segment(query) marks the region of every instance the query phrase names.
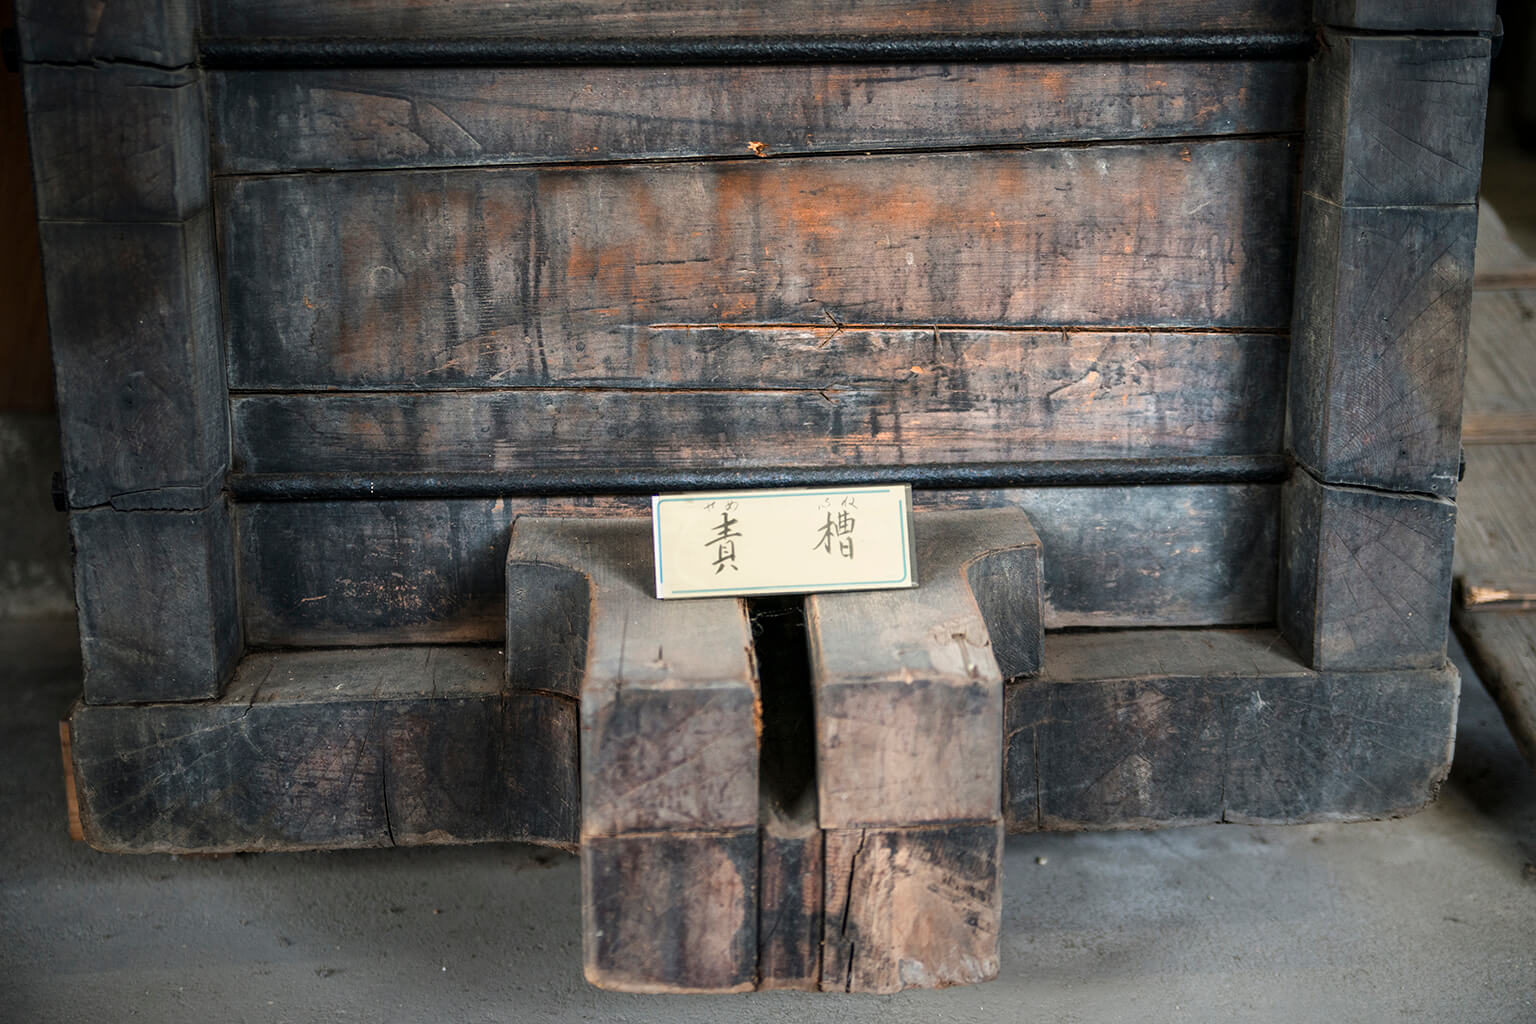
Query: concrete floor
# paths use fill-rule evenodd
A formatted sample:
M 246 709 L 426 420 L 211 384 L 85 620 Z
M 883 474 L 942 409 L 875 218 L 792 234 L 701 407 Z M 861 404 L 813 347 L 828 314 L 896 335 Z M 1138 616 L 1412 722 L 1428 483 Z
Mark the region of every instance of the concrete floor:
M 1011 837 L 1007 847 L 1002 977 L 979 987 L 881 997 L 771 993 L 723 997 L 629 997 L 590 989 L 582 979 L 575 859 L 519 845 L 237 857 L 220 860 L 107 856 L 67 840 L 56 723 L 80 688 L 72 622 L 41 619 L 0 622 L 0 795 L 0 1018 L 18 1022 L 555 1021 L 1003 1021 L 1536 1021 L 1536 777 L 1519 757 L 1488 697 L 1468 674 L 1454 771 L 1437 804 L 1411 819 L 1367 824 L 1281 827 L 1212 826 L 1172 831 Z

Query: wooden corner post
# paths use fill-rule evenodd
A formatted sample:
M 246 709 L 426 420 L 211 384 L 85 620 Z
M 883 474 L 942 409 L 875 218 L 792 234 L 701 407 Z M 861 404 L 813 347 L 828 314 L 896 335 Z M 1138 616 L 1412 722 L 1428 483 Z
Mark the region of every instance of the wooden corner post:
M 1310 70 L 1287 436 L 1297 466 L 1284 492 L 1279 625 L 1304 659 L 1316 669 L 1430 669 L 1444 664 L 1464 366 L 1493 10 L 1492 0 L 1456 4 L 1375 0 L 1318 0 L 1322 47 Z
M 193 0 L 127 0 L 103 4 L 72 0 L 18 0 L 17 13 L 46 281 L 85 673 L 85 700 L 97 704 L 207 699 L 218 695 L 241 653 L 231 516 L 224 490 L 229 446 L 202 71 L 197 67 Z

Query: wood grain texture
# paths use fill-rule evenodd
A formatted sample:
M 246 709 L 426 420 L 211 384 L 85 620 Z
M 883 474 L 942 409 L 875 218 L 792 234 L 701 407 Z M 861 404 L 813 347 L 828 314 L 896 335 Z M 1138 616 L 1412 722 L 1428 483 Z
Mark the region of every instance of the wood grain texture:
M 546 696 L 501 693 L 502 660 L 494 648 L 391 648 L 367 650 L 257 653 L 247 657 L 221 699 L 195 704 L 77 706 L 71 719 L 85 833 L 96 848 L 116 852 L 228 852 L 524 840 L 572 849 L 576 839 L 577 793 L 575 760 L 551 756 L 550 739 L 570 738 L 554 747 L 574 749 L 575 717 L 569 702 Z
M 1536 412 L 1536 288 L 1513 291 L 1474 293 L 1468 342 L 1467 365 L 1464 393 L 1466 419 L 1491 415 L 1518 415 Z
M 1286 62 L 1172 62 L 731 67 L 353 69 L 300 71 L 224 71 L 209 73 L 214 171 L 221 173 L 399 168 L 663 158 L 771 156 L 893 149 L 940 149 L 1095 140 L 1285 133 L 1300 130 L 1302 66 Z
M 1296 457 L 1326 481 L 1454 496 L 1458 474 L 1462 392 L 1476 230 L 1476 207 L 1345 208 L 1309 195 L 1304 197 L 1290 377 L 1289 442 Z
M 1315 672 L 1306 668 L 1272 629 L 1236 631 L 1121 631 L 1051 636 L 1042 675 L 1008 685 L 1004 807 L 1009 831 L 1159 827 L 1223 821 L 1290 822 L 1363 819 L 1407 814 L 1433 799 L 1449 768 L 1460 681 L 1451 667 L 1383 672 Z
M 755 828 L 721 835 L 675 835 L 584 838 L 581 851 L 584 893 L 583 916 L 586 980 L 597 987 L 630 992 L 742 992 L 756 987 L 758 834 Z
M 1317 20 L 1329 26 L 1375 30 L 1492 32 L 1494 26 L 1495 0 L 1464 0 L 1454 3 L 1445 3 L 1438 0 L 1316 0 L 1314 8 Z
M 1472 614 L 1458 609 L 1453 615 L 1453 625 L 1480 679 L 1493 697 L 1518 747 L 1528 763 L 1536 769 L 1536 614 Z
M 204 506 L 210 481 L 221 480 L 228 461 L 227 400 L 218 327 L 218 299 L 210 218 L 206 213 L 183 224 L 44 223 L 41 227 L 68 499 L 73 507 L 98 506 L 117 499 L 141 506 L 158 504 L 183 508 Z
M 516 515 L 644 515 L 643 500 L 546 498 L 257 503 L 238 505 L 242 607 L 248 641 L 259 646 L 353 646 L 383 643 L 503 643 L 506 636 L 505 572 L 508 535 Z M 1043 542 L 1046 628 L 1247 624 L 1274 621 L 1279 505 L 1278 485 L 1044 487 L 1019 490 L 917 493 L 918 506 L 978 507 L 1012 504 L 1024 510 Z
M 762 990 L 781 989 L 814 990 L 820 986 L 823 930 L 824 840 L 817 821 L 815 802 L 811 797 L 786 810 L 764 800 L 760 821 L 757 987 Z
M 808 0 L 767 5 L 701 0 L 626 0 L 622 3 L 554 0 L 526 0 L 511 6 L 494 0 L 411 0 L 404 2 L 353 2 L 349 0 L 202 0 L 204 32 L 212 38 L 445 37 L 520 35 L 556 39 L 624 37 L 635 39 L 733 35 L 758 36 L 824 34 L 926 35 L 932 33 L 1055 33 L 1092 31 L 1273 30 L 1302 27 L 1307 21 L 1306 4 L 1295 0 L 1151 0 L 1084 5 L 1073 0 L 1033 0 L 1008 6 L 989 0 L 920 0 L 853 0 L 831 7 Z
M 1536 443 L 1479 446 L 1468 452 L 1467 474 L 1459 500 L 1456 533 L 1455 574 L 1465 583 L 1476 581 L 1495 586 L 1536 575 Z
M 514 169 L 291 176 L 229 180 L 219 189 L 229 345 L 235 353 L 298 350 L 314 342 L 337 367 L 378 358 L 363 352 L 440 351 L 445 337 L 465 355 L 503 336 L 534 339 L 529 354 L 583 344 L 585 337 L 636 325 L 873 324 L 931 327 L 935 324 L 1282 327 L 1289 323 L 1295 147 L 1284 139 L 1022 151 L 612 166 L 582 169 Z
M 197 18 L 196 0 L 15 0 L 22 56 L 24 60 L 69 63 L 120 60 L 177 68 L 194 62 L 196 55 L 194 36 Z
M 1485 37 L 1355 36 L 1324 32 L 1324 50 L 1312 66 L 1308 89 L 1306 143 L 1308 154 L 1302 182 L 1307 191 L 1343 205 L 1400 205 L 1469 204 L 1475 201 L 1480 174 L 1488 84 L 1490 43 Z M 1447 11 L 1460 9 L 1459 5 L 1442 4 Z
M 989 629 L 971 589 L 968 570 L 982 562 L 1001 577 L 995 604 L 1000 629 L 1030 637 L 1025 643 L 1008 646 L 1039 656 L 1041 637 L 1039 568 L 1041 545 L 1026 517 L 1016 509 L 920 513 L 913 519 L 919 587 L 910 590 L 812 594 L 805 601 L 817 740 L 818 820 L 826 830 L 991 819 L 998 815 L 1003 673 L 994 654 Z M 1038 659 L 1009 669 L 1038 670 Z
M 165 70 L 135 66 L 61 66 L 26 65 L 24 83 L 39 218 L 46 220 L 174 221 L 188 218 L 209 204 L 208 142 L 201 73 L 194 70 Z
M 826 835 L 825 933 L 821 989 L 828 991 L 890 993 L 909 988 L 934 988 L 989 980 L 998 974 L 998 938 L 1001 927 L 1000 871 L 1004 833 L 1000 824 L 968 824 L 932 828 L 827 830 Z
M 231 519 L 228 505 L 221 500 L 199 511 L 120 511 L 108 508 L 72 511 L 69 519 L 75 558 L 75 585 L 84 673 L 84 700 L 96 704 L 209 699 L 218 695 L 241 653 L 242 633 L 236 603 L 237 590 Z
M 605 836 L 642 832 L 719 830 L 755 827 L 758 818 L 757 681 L 751 654 L 751 635 L 742 603 L 734 598 L 664 602 L 654 599 L 650 524 L 644 519 L 529 517 L 514 522 L 507 562 L 508 585 L 519 590 L 524 566 L 559 566 L 587 578 L 590 604 L 583 624 L 587 628 L 579 687 L 582 725 L 583 836 Z M 542 616 L 528 623 L 516 616 L 533 602 L 510 604 L 506 632 L 509 637 L 548 627 Z M 510 678 L 527 677 L 523 669 L 511 667 Z
M 1308 665 L 1318 669 L 1438 668 L 1443 665 L 1451 592 L 1452 551 L 1456 506 L 1445 499 L 1325 485 L 1300 469 L 1284 487 L 1283 523 L 1286 542 L 1282 547 L 1278 620 L 1283 632 Z

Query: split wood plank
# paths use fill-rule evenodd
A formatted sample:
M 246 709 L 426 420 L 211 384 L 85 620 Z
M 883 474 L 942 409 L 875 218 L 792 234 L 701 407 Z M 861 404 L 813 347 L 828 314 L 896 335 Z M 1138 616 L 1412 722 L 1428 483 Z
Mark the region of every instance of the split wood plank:
M 1005 5 L 992 0 L 851 0 L 830 8 L 813 0 L 796 0 L 770 5 L 701 0 L 628 0 L 622 3 L 557 0 L 527 0 L 510 7 L 499 0 L 409 0 L 387 4 L 321 0 L 202 0 L 202 24 L 207 38 L 432 38 L 526 36 L 552 40 L 620 38 L 635 40 L 727 36 L 766 37 L 814 34 L 919 37 L 934 34 L 1055 34 L 1083 32 L 1266 31 L 1304 28 L 1308 21 L 1306 3 L 1295 0 L 1131 0 L 1085 5 L 1075 0 L 1032 0 Z
M 1223 821 L 1291 823 L 1396 817 L 1417 810 L 1434 798 L 1450 767 L 1460 681 L 1453 667 L 1367 672 L 1317 672 L 1305 667 L 1276 632 L 1262 629 L 1057 634 L 1051 638 L 1042 675 L 1008 685 L 1005 810 L 1009 831 L 1161 827 Z
M 909 590 L 814 594 L 805 600 L 817 736 L 818 816 L 824 830 L 990 820 L 998 816 L 1003 679 L 1038 672 L 1042 644 L 1040 542 L 1023 513 L 1014 508 L 978 511 L 918 513 L 913 521 L 919 587 Z
M 221 71 L 209 73 L 213 169 L 221 173 L 408 168 L 532 163 L 795 155 L 899 149 L 945 149 L 1103 140 L 1290 133 L 1299 130 L 1304 72 L 1300 63 L 1277 61 L 1170 61 L 936 65 L 464 68 Z
M 71 719 L 84 829 L 91 845 L 112 852 L 210 852 L 312 849 L 526 840 L 572 850 L 576 841 L 576 765 L 549 757 L 549 737 L 565 737 L 574 751 L 575 718 L 558 716 L 558 705 L 537 696 L 502 693 L 503 659 L 494 647 L 392 647 L 363 650 L 256 653 L 245 658 L 224 696 L 209 702 L 148 705 L 76 706 Z
M 608 344 L 596 339 L 583 346 L 595 379 L 548 380 L 549 367 L 499 371 L 513 382 L 529 370 L 545 381 L 509 390 L 236 395 L 232 400 L 235 469 L 244 473 L 513 471 L 533 465 L 551 469 L 589 465 L 594 446 L 606 450 L 605 466 L 640 471 L 676 468 L 751 468 L 805 465 L 814 449 L 823 461 L 876 465 L 934 462 L 996 463 L 1027 447 L 1039 459 L 1120 458 L 1270 454 L 1282 447 L 1286 339 L 1278 335 L 964 332 L 744 331 L 709 329 L 691 332 L 636 332 Z
M 647 520 L 522 517 L 514 521 L 507 559 L 509 682 L 520 689 L 539 687 L 560 694 L 579 691 L 584 946 L 587 979 L 597 986 L 627 991 L 741 991 L 755 986 L 757 968 L 759 760 L 759 698 L 750 629 L 742 601 L 726 598 L 671 602 L 654 599 L 651 530 Z M 533 648 L 561 625 L 585 627 L 584 642 L 559 639 L 547 653 Z M 551 622 L 539 589 L 551 581 L 565 593 L 552 603 L 560 621 Z M 585 614 L 571 611 L 585 597 Z
M 361 646 L 390 643 L 502 643 L 506 641 L 506 554 L 511 522 L 519 515 L 574 516 L 644 515 L 644 499 L 550 498 L 248 503 L 237 506 L 241 600 L 247 640 L 254 646 Z M 1280 486 L 1257 484 L 1029 488 L 1019 490 L 916 493 L 918 508 L 1010 505 L 1024 509 L 1050 554 L 1044 567 L 1046 628 L 1257 624 L 1274 620 Z M 546 609 L 546 629 L 572 622 L 574 602 L 563 598 Z
M 470 358 L 498 331 L 558 351 L 625 326 L 818 325 L 1138 326 L 1284 328 L 1289 320 L 1296 146 L 1283 138 L 1016 151 L 601 166 L 596 168 L 427 171 L 226 179 L 218 189 L 229 345 L 237 364 L 283 364 L 282 353 L 319 345 L 327 362 L 344 368 L 364 352 L 441 352 L 444 340 Z

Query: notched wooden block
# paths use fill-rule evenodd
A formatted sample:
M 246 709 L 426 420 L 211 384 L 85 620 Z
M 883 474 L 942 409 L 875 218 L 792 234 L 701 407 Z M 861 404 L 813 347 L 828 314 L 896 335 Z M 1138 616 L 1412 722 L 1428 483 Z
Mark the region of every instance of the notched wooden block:
M 1304 190 L 1344 205 L 1400 205 L 1469 204 L 1475 201 L 1480 176 L 1484 117 L 1487 106 L 1490 42 L 1480 37 L 1356 36 L 1325 31 L 1322 51 L 1313 63 L 1309 79 Z M 1461 4 L 1441 3 L 1439 10 L 1461 10 Z
M 23 72 L 39 219 L 43 220 L 174 221 L 186 219 L 209 205 L 208 142 L 201 73 L 195 70 L 165 70 L 135 66 L 76 66 L 28 65 Z
M 1301 252 L 1290 375 L 1289 440 L 1294 455 L 1326 481 L 1454 496 L 1459 468 L 1461 403 L 1477 221 L 1474 206 L 1354 208 L 1306 196 L 1302 207 Z
M 997 975 L 1001 904 L 1000 879 L 1003 832 L 1001 822 L 920 828 L 828 830 L 825 834 L 825 930 L 821 988 L 830 991 L 890 993 L 909 988 L 932 988 L 990 980 Z
M 16 0 L 16 13 L 23 60 L 69 63 L 102 60 L 122 60 L 169 67 L 180 67 L 196 60 L 195 30 L 197 21 L 195 0 Z
M 237 601 L 232 526 L 228 505 L 222 499 L 198 511 L 120 511 L 108 508 L 72 512 L 70 526 L 75 552 L 75 582 L 84 669 L 84 700 L 96 704 L 199 700 L 217 697 L 241 653 L 242 635 Z
M 206 213 L 182 224 L 44 223 L 40 224 L 68 498 L 72 507 L 102 506 L 121 496 L 151 504 L 155 490 L 198 495 L 228 470 L 229 434 L 211 217 Z
M 1289 543 L 1282 550 L 1279 619 L 1282 631 L 1309 666 L 1322 670 L 1425 668 L 1443 667 L 1450 606 L 1455 504 L 1443 499 L 1323 484 L 1299 469 L 1283 489 L 1283 519 Z
M 920 586 L 913 590 L 811 595 L 806 606 L 817 726 L 819 813 L 823 827 L 832 828 L 991 819 L 999 813 L 1003 671 L 995 654 L 1003 653 L 1013 676 L 1036 671 L 1041 647 L 1040 545 L 1023 512 L 1013 509 L 918 514 L 914 526 Z M 990 631 L 994 623 L 1007 643 L 994 649 Z M 984 618 L 977 597 L 983 598 L 992 614 Z
M 586 837 L 581 852 L 584 892 L 585 972 L 588 981 L 598 987 L 635 992 L 740 992 L 755 987 L 757 963 L 757 878 L 758 834 L 756 828 L 723 834 L 607 837 Z

